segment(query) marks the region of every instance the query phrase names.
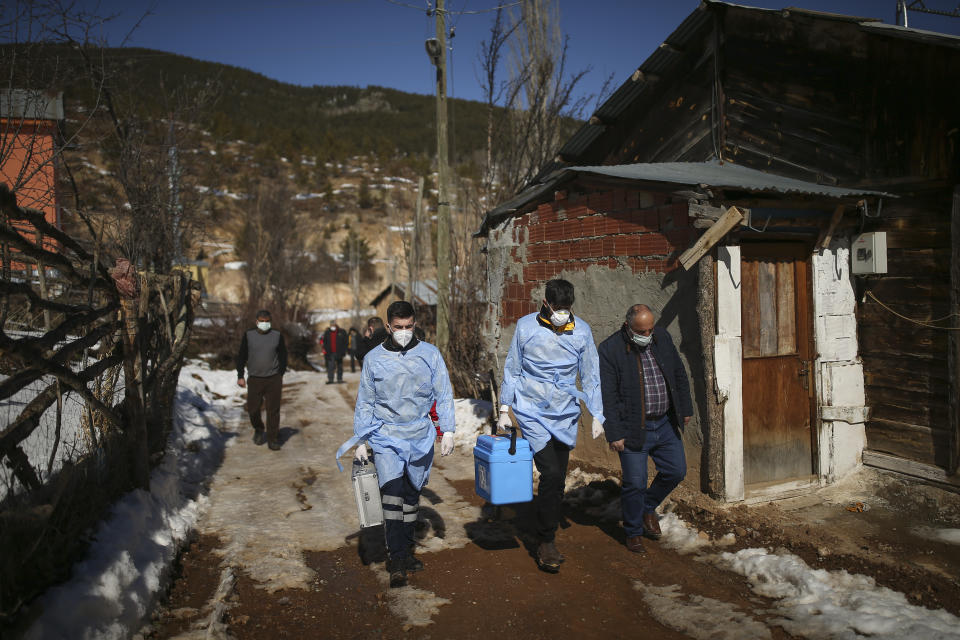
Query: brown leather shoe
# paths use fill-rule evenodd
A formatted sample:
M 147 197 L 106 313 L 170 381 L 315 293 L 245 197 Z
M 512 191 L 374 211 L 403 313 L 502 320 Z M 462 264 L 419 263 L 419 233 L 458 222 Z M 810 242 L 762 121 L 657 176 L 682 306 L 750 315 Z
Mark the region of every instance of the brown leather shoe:
M 628 550 L 634 553 L 646 553 L 645 548 L 642 543 L 642 536 L 631 536 L 626 538 L 626 546 Z
M 644 530 L 643 535 L 653 540 L 657 540 L 661 538 L 662 534 L 659 524 L 659 516 L 654 512 L 650 512 L 643 515 L 642 519 Z

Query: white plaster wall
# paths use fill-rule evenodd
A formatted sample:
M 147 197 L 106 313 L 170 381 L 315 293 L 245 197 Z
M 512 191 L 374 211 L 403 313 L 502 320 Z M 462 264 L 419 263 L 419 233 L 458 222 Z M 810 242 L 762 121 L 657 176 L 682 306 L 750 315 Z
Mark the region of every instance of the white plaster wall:
M 718 331 L 715 341 L 715 371 L 718 396 L 723 405 L 724 433 L 724 486 L 726 501 L 740 501 L 744 499 L 743 460 L 743 416 L 741 318 L 741 261 L 740 246 L 718 247 L 717 274 L 717 321 Z
M 863 407 L 865 400 L 862 364 L 858 356 L 856 325 L 856 302 L 852 278 L 849 272 L 849 242 L 845 237 L 833 241 L 828 249 L 815 253 L 813 258 L 814 334 L 818 355 L 816 363 L 818 398 L 818 415 L 821 407 Z M 822 420 L 820 426 L 820 475 L 824 482 L 831 483 L 853 471 L 861 464 L 863 450 L 866 445 L 865 428 L 863 422 L 850 423 L 837 420 Z
M 715 339 L 714 352 L 718 398 L 723 404 L 724 436 L 724 494 L 727 501 L 742 501 L 745 496 L 743 468 L 743 432 L 742 361 L 742 345 L 740 336 L 717 336 Z

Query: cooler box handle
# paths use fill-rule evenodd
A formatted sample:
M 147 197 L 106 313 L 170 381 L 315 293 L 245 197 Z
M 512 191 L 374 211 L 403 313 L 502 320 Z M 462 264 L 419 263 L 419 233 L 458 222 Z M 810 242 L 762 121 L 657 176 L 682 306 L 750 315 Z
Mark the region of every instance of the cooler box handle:
M 508 450 L 508 454 L 512 456 L 516 454 L 517 428 L 513 427 L 509 427 L 510 433 L 510 445 Z M 494 435 L 497 435 L 495 431 Z

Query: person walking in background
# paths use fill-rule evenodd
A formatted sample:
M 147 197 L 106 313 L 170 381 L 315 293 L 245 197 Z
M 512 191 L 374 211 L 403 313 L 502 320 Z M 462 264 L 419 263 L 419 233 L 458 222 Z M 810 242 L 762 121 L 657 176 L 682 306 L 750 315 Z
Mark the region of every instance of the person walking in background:
M 384 342 L 387 338 L 389 334 L 384 327 L 383 320 L 379 317 L 374 316 L 368 319 L 366 327 L 364 331 L 363 339 L 359 345 L 358 355 L 362 365 L 362 363 L 366 354 Z
M 647 305 L 638 304 L 630 307 L 622 327 L 598 346 L 601 386 L 607 419 L 603 427 L 611 449 L 619 454 L 622 470 L 621 504 L 627 550 L 644 554 L 641 536 L 656 540 L 662 536 L 656 509 L 685 476 L 686 464 L 681 432 L 692 416 L 692 406 L 687 375 L 670 335 L 664 328 L 655 326 L 656 317 Z M 658 474 L 647 488 L 647 456 L 653 459 Z
M 441 433 L 441 455 L 449 455 L 453 450 L 455 429 L 453 395 L 448 373 L 443 357 L 435 346 L 417 339 L 414 334 L 415 310 L 407 301 L 394 301 L 387 309 L 390 338 L 374 348 L 365 356 L 355 409 L 354 436 L 337 450 L 337 459 L 356 443 L 355 458 L 366 463 L 369 457 L 366 442 L 372 447 L 381 490 L 390 587 L 399 587 L 407 584 L 407 573 L 421 570 L 424 564 L 412 555 L 420 494 L 428 479 L 434 457 L 435 429 L 428 413 L 435 402 Z
M 534 453 L 534 462 L 541 475 L 537 500 L 537 560 L 541 570 L 556 573 L 564 559 L 555 544 L 555 535 L 558 528 L 570 451 L 576 444 L 581 401 L 585 402 L 593 418 L 592 433 L 595 438 L 601 433 L 604 414 L 600 390 L 597 352 L 590 327 L 571 312 L 574 301 L 574 286 L 566 280 L 557 279 L 546 282 L 545 297 L 540 312 L 527 315 L 518 321 L 505 363 L 501 393 L 499 427 L 506 428 L 512 425 L 509 413 L 512 409 L 523 435 L 529 442 Z M 583 392 L 575 385 L 579 375 Z
M 282 379 L 287 366 L 287 351 L 283 335 L 271 327 L 271 313 L 265 308 L 256 313 L 256 327 L 245 332 L 242 338 L 236 361 L 238 377 L 238 386 L 247 388 L 247 401 L 246 406 L 254 433 L 254 443 L 261 446 L 266 441 L 271 450 L 280 450 L 279 437 L 279 418 L 282 395 Z M 266 426 L 261 416 L 261 407 L 266 409 Z M 243 377 L 246 369 L 247 378 Z
M 327 384 L 332 384 L 334 381 L 334 373 L 336 373 L 336 383 L 343 383 L 343 360 L 347 352 L 348 344 L 347 334 L 343 329 L 338 327 L 335 321 L 332 321 L 322 337 L 322 346 L 327 374 Z
M 348 332 L 347 341 L 347 352 L 350 357 L 350 367 L 351 373 L 355 372 L 358 355 L 359 343 L 360 335 L 356 327 L 351 327 Z

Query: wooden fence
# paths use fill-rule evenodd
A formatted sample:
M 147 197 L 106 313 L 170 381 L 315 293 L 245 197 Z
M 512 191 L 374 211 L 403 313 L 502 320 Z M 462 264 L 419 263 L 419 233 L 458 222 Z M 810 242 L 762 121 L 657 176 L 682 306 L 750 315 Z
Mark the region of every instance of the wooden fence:
M 0 563 L 0 634 L 26 602 L 66 574 L 72 561 L 83 548 L 83 535 L 126 490 L 148 487 L 150 469 L 161 458 L 172 423 L 176 385 L 200 292 L 186 271 L 160 275 L 137 272 L 123 260 L 110 270 L 103 265 L 103 258 L 45 220 L 39 212 L 18 208 L 14 196 L 0 184 L 0 458 Z

